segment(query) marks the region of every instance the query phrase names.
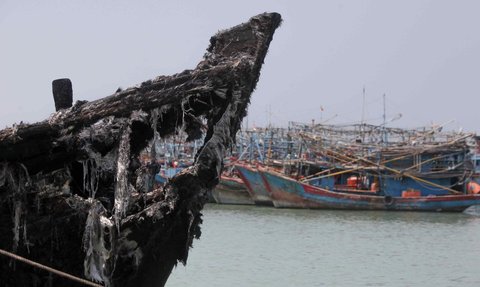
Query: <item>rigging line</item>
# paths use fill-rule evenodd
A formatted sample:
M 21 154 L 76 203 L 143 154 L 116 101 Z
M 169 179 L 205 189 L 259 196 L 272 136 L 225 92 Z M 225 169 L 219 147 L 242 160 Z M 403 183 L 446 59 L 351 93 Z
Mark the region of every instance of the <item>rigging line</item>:
M 301 181 L 310 181 L 324 178 L 342 174 L 347 173 L 358 170 L 364 169 L 369 167 L 360 165 L 355 168 L 340 171 L 332 174 L 322 175 L 336 169 L 336 167 L 331 168 L 303 178 Z M 380 162 L 379 164 L 385 164 L 395 160 L 397 160 L 405 157 L 412 156 L 409 154 L 400 157 L 385 161 Z M 364 159 L 368 158 L 366 155 L 365 157 L 353 159 L 349 162 L 352 164 L 358 161 L 362 161 Z
M 452 154 L 445 154 L 445 155 L 434 157 L 423 161 L 407 168 L 402 171 L 407 171 L 413 169 L 429 162 L 431 162 L 439 159 L 444 158 L 451 156 L 452 156 Z M 457 153 L 453 154 L 454 155 L 459 153 Z
M 334 168 L 327 169 L 303 178 L 302 181 L 306 181 L 315 179 L 320 178 L 324 178 L 322 177 L 317 177 L 323 174 L 327 173 L 335 169 L 336 169 L 336 167 L 332 167 Z M 410 154 L 406 154 L 395 158 L 380 162 L 380 164 L 384 164 L 404 158 L 411 156 L 413 156 Z M 352 164 L 362 160 L 363 159 L 359 157 L 355 159 L 350 160 L 352 161 L 347 162 L 347 164 Z M 348 172 L 360 169 L 365 168 L 365 166 L 360 166 L 358 167 L 353 169 L 349 169 Z M 368 158 L 368 156 L 364 156 L 363 158 Z M 332 175 L 327 175 L 330 176 Z
M 384 165 L 374 163 L 374 162 L 364 159 L 361 160 L 365 162 L 371 164 L 375 166 L 375 165 L 384 169 L 392 172 L 395 173 L 412 178 L 413 180 L 420 181 L 435 187 L 449 191 L 452 193 L 456 194 L 460 194 L 461 193 L 457 191 L 443 186 L 426 180 L 422 179 L 410 174 L 402 172 Z
M 25 258 L 15 254 L 9 252 L 2 249 L 0 249 L 0 254 L 13 259 L 27 264 L 40 269 L 53 273 L 57 275 L 85 285 L 88 286 L 99 287 L 103 287 L 103 285 L 98 284 L 88 280 L 81 278 L 75 276 L 55 269 L 41 264 Z

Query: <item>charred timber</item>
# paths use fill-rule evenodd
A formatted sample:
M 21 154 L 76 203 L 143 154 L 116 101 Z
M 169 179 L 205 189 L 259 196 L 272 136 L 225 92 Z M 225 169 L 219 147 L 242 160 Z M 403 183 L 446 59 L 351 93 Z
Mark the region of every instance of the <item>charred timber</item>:
M 163 286 L 175 265 L 180 262 L 185 264 L 194 238 L 200 237 L 201 210 L 207 198 L 207 191 L 217 185 L 223 164 L 222 160 L 226 150 L 231 146 L 260 75 L 260 70 L 275 30 L 281 23 L 280 14 L 265 13 L 251 18 L 248 22 L 220 32 L 211 38 L 207 52 L 196 68 L 170 76 L 161 76 L 95 101 L 78 101 L 71 107 L 71 82 L 64 79 L 53 83 L 56 112 L 47 120 L 33 124 L 18 124 L 0 131 L 0 247 L 45 265 L 110 286 Z M 181 131 L 188 135 L 187 141 L 204 137 L 204 144 L 196 155 L 194 164 L 170 180 L 164 188 L 147 191 L 141 182 L 151 171 L 140 164 L 138 154 L 154 140 L 175 135 Z M 74 286 L 74 283 L 5 258 L 0 258 L 0 282 L 6 286 Z

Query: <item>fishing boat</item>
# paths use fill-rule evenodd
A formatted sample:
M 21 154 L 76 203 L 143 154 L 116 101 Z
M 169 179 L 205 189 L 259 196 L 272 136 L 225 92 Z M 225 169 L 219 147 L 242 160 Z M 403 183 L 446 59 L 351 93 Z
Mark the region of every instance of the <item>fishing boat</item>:
M 301 148 L 298 140 L 294 135 L 298 132 L 304 130 L 304 126 L 295 126 L 289 123 L 289 128 L 275 128 L 270 126 L 266 128 L 255 128 L 241 132 L 237 136 L 237 140 L 244 143 L 239 145 L 239 158 L 234 162 L 235 168 L 238 172 L 255 204 L 261 206 L 276 206 L 269 193 L 261 176 L 257 171 L 257 167 L 265 166 L 289 172 L 291 167 L 295 167 L 296 162 L 298 162 L 296 151 Z
M 302 135 L 309 141 L 309 148 L 316 151 L 328 164 L 324 165 L 321 171 L 311 174 L 302 174 L 304 178 L 295 178 L 290 175 L 267 168 L 258 168 L 276 207 L 309 208 L 354 209 L 395 210 L 437 211 L 462 211 L 471 206 L 480 204 L 480 194 L 476 191 L 474 166 L 472 159 L 470 141 L 472 134 L 448 135 L 443 139 L 439 133 L 432 137 L 427 133 L 414 137 L 415 141 L 407 140 L 390 143 L 383 142 L 379 144 L 367 143 L 363 140 L 347 141 L 326 144 L 325 139 L 319 140 L 317 134 Z M 401 138 L 405 138 L 404 132 Z
M 243 181 L 248 192 L 256 205 L 270 206 L 274 206 L 272 199 L 266 186 L 263 178 L 254 165 L 238 163 L 235 165 L 235 169 L 237 170 L 240 177 Z
M 476 143 L 476 148 L 474 153 L 472 156 L 472 160 L 474 172 L 474 174 L 471 178 L 467 185 L 467 188 L 470 193 L 480 194 L 480 136 L 475 137 Z
M 351 192 L 327 189 L 327 187 L 320 187 L 304 182 L 299 181 L 275 171 L 260 168 L 259 171 L 266 182 L 276 207 L 295 208 L 327 209 L 374 210 L 435 211 L 456 211 L 460 212 L 474 205 L 480 205 L 480 194 L 468 194 L 428 195 L 424 196 L 416 190 L 407 189 L 399 196 L 394 196 L 382 194 L 375 192 L 368 194 L 364 192 Z
M 221 204 L 246 205 L 253 205 L 254 202 L 247 190 L 245 185 L 241 178 L 233 175 L 222 174 L 219 182 L 216 187 L 212 191 L 212 195 L 216 203 Z
M 33 124 L 20 123 L 0 131 L 0 286 L 111 286 L 120 287 L 143 286 L 164 286 L 173 268 L 179 263 L 186 264 L 193 240 L 201 237 L 202 210 L 209 190 L 215 187 L 223 167 L 223 156 L 231 147 L 259 78 L 261 68 L 274 32 L 281 22 L 281 16 L 276 13 L 264 13 L 253 17 L 247 22 L 219 32 L 210 38 L 210 45 L 197 67 L 169 76 L 160 76 L 124 90 L 119 89 L 112 95 L 93 101 L 78 101 L 72 106 L 73 95 L 71 81 L 67 79 L 57 79 L 52 84 L 56 112 L 47 119 Z M 153 178 L 158 166 L 152 142 L 176 140 L 180 131 L 187 133 L 186 144 L 198 139 L 203 139 L 191 166 L 174 175 L 162 188 L 152 188 Z M 144 166 L 140 160 L 140 152 L 149 149 L 151 166 Z
M 177 174 L 186 168 L 192 165 L 192 163 L 191 162 L 185 163 L 179 163 L 176 161 L 171 162 L 173 163 L 168 163 L 163 165 L 160 167 L 160 171 L 155 175 L 155 182 L 161 186 L 164 186 L 167 182 Z

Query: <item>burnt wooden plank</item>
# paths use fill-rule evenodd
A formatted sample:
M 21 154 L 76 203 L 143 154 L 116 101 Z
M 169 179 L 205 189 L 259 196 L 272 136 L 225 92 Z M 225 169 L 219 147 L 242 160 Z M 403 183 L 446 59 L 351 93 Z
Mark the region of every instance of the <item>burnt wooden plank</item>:
M 281 21 L 280 14 L 264 13 L 251 18 L 248 22 L 220 32 L 211 38 L 207 52 L 196 68 L 170 76 L 161 76 L 101 99 L 89 102 L 81 101 L 66 109 L 67 104 L 58 105 L 60 109 L 47 120 L 33 124 L 20 124 L 0 131 L 0 247 L 38 262 L 75 275 L 99 281 L 110 286 L 163 286 L 175 264 L 179 262 L 186 263 L 193 239 L 200 236 L 201 211 L 207 198 L 207 192 L 217 184 L 223 165 L 223 156 L 234 140 L 260 74 L 261 67 L 274 33 Z M 135 189 L 135 182 L 145 169 L 139 169 L 138 154 L 157 133 L 163 138 L 176 134 L 182 128 L 191 140 L 205 134 L 204 142 L 192 166 L 176 176 L 163 188 L 143 193 Z M 45 285 L 52 279 L 42 271 L 19 265 L 13 266 L 4 258 L 0 258 L 0 282 L 12 286 L 20 282 L 23 286 Z M 53 278 L 54 286 L 75 286 L 60 278 Z

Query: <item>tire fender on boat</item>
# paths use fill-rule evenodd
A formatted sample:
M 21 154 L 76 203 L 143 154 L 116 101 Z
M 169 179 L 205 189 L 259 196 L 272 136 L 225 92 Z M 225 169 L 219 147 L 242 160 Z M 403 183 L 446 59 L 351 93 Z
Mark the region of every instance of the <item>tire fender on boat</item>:
M 394 204 L 394 198 L 392 196 L 388 195 L 387 194 L 384 198 L 384 203 L 386 206 L 390 206 Z

